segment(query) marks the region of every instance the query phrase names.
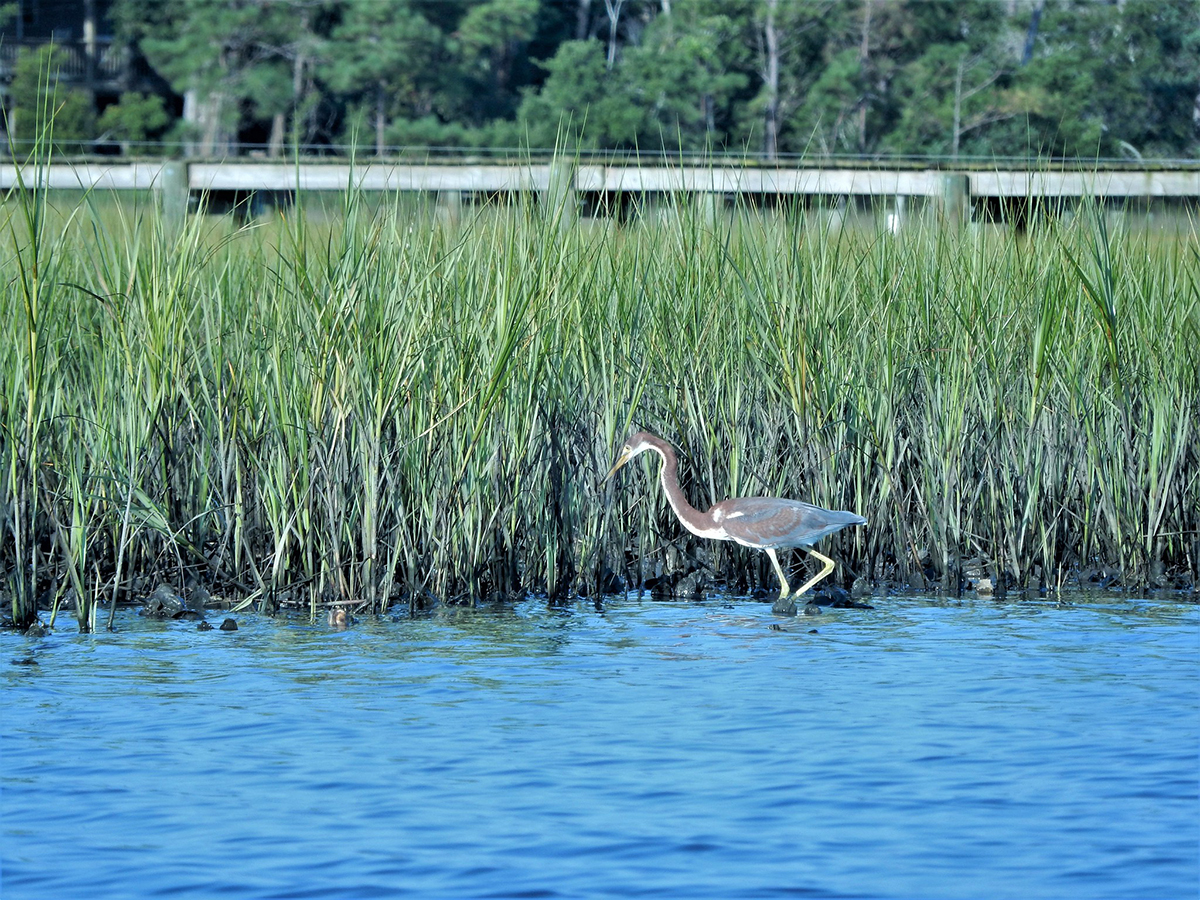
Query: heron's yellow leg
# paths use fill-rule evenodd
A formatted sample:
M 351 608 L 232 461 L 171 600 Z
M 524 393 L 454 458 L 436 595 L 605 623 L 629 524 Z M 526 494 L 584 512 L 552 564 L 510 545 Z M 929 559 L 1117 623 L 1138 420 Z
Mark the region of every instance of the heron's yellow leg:
M 822 561 L 824 565 L 821 571 L 798 589 L 793 596 L 798 597 L 810 590 L 815 585 L 829 575 L 833 570 L 835 565 L 833 561 L 814 549 L 809 549 L 808 552 L 813 556 Z
M 780 600 L 788 595 L 790 590 L 789 585 L 777 557 L 776 551 L 772 548 L 765 548 L 770 558 L 781 584 L 780 595 Z

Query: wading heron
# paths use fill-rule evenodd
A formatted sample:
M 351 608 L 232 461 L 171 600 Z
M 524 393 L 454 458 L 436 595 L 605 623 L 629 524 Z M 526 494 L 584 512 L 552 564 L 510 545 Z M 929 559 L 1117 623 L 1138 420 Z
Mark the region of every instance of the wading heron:
M 849 526 L 866 524 L 867 519 L 852 512 L 827 510 L 804 502 L 772 497 L 735 498 L 721 501 L 703 513 L 689 503 L 678 482 L 678 459 L 672 447 L 661 439 L 646 432 L 638 432 L 630 437 L 607 477 L 611 477 L 632 459 L 644 452 L 653 450 L 662 458 L 661 484 L 673 511 L 684 526 L 696 536 L 718 540 L 731 540 L 743 546 L 765 550 L 770 558 L 781 584 L 780 596 L 773 606 L 775 612 L 790 614 L 795 612 L 795 599 L 811 589 L 834 569 L 834 562 L 814 549 L 814 544 L 823 537 Z M 800 548 L 823 562 L 823 569 L 792 594 L 787 580 L 778 559 L 777 550 Z

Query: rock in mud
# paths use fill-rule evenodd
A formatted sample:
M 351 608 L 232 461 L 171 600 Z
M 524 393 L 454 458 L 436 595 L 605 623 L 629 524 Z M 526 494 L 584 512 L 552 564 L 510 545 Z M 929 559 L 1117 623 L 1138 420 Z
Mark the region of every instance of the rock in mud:
M 599 578 L 598 589 L 601 594 L 614 594 L 623 592 L 625 589 L 625 580 L 606 566 L 601 571 Z
M 820 593 L 818 602 L 835 607 L 842 607 L 849 603 L 851 596 L 846 590 L 835 584 L 828 584 Z
M 209 592 L 201 585 L 193 585 L 186 592 L 185 604 L 188 610 L 198 613 L 202 616 L 207 606 L 212 605 L 212 598 Z
M 788 616 L 795 616 L 797 612 L 796 604 L 793 595 L 786 595 L 775 600 L 772 606 L 772 612 L 777 615 Z
M 702 600 L 707 583 L 707 579 L 703 571 L 697 570 L 684 576 L 674 587 L 673 592 L 674 596 L 682 599 L 695 600 Z
M 976 556 L 962 562 L 962 575 L 969 580 L 976 580 L 986 576 L 990 563 L 986 557 Z
M 847 599 L 837 599 L 830 603 L 830 607 L 836 609 L 846 609 L 873 610 L 875 607 L 871 604 L 846 598 Z
M 1079 575 L 1079 583 L 1088 583 L 1103 587 L 1108 587 L 1115 584 L 1120 584 L 1123 580 L 1123 572 L 1111 566 L 1100 566 L 1082 571 Z
M 160 584 L 152 594 L 145 599 L 141 615 L 152 618 L 174 618 L 184 613 L 186 608 L 183 598 L 176 593 L 168 584 Z

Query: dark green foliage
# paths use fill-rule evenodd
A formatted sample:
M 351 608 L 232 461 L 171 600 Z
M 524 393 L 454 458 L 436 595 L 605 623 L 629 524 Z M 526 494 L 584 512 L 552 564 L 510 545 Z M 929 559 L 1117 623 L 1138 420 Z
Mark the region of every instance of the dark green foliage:
M 96 117 L 90 96 L 82 91 L 69 88 L 60 78 L 60 72 L 68 63 L 65 50 L 53 44 L 47 44 L 34 51 L 22 48 L 15 66 L 13 80 L 9 89 L 11 104 L 9 115 L 9 133 L 18 143 L 18 150 L 28 151 L 39 137 L 42 127 L 53 116 L 53 137 L 55 153 L 79 153 L 95 135 Z
M 568 124 L 571 132 L 587 147 L 599 146 L 598 133 L 603 134 L 602 128 L 586 125 L 593 115 L 603 115 L 607 97 L 604 47 L 596 41 L 568 41 L 561 45 L 554 57 L 544 63 L 548 78 L 542 90 L 528 93 L 521 106 L 518 117 L 530 145 L 535 147 L 554 146 L 557 138 L 560 122 Z
M 131 144 L 144 145 L 150 137 L 159 134 L 169 124 L 170 118 L 165 109 L 163 100 L 160 96 L 131 92 L 122 95 L 119 102 L 107 108 L 101 116 L 97 126 L 102 135 L 118 141 L 125 145 L 126 152 L 130 152 Z M 138 146 L 133 152 L 150 152 L 153 148 Z
M 1030 141 L 1043 152 L 1076 156 L 1196 156 L 1198 131 L 1191 113 L 1200 91 L 1200 8 L 1194 0 L 1130 0 L 1121 4 L 1074 2 L 1047 4 L 1033 60 L 1013 80 L 1014 109 L 1028 117 Z M 1024 152 L 1024 147 L 1008 145 L 1008 152 Z
M 350 0 L 345 5 L 339 22 L 332 30 L 327 53 L 329 61 L 324 73 L 329 86 L 350 98 L 352 113 L 348 121 L 348 139 L 355 131 L 372 134 L 376 152 L 383 153 L 389 124 L 398 117 L 432 117 L 435 124 L 442 124 L 432 114 L 440 88 L 438 74 L 446 52 L 446 36 L 422 15 L 415 3 L 382 4 L 369 0 Z M 424 143 L 442 143 L 437 134 Z
M 607 4 L 569 0 L 262 0 L 232 4 L 224 0 L 116 0 L 113 13 L 123 33 L 191 103 L 194 152 L 217 153 L 240 137 L 266 141 L 275 154 L 288 142 L 355 142 L 383 154 L 389 145 L 550 147 L 569 133 L 584 147 L 648 152 L 717 149 L 784 154 L 934 154 L 946 156 L 1185 157 L 1200 153 L 1194 110 L 1200 89 L 1200 0 L 768 0 L 629 0 Z

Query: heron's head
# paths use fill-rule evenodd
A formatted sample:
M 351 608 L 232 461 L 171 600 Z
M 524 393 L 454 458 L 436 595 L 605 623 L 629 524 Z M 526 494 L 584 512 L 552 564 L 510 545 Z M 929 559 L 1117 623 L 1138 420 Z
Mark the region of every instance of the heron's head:
M 645 432 L 637 432 L 629 438 L 622 448 L 621 452 L 616 462 L 605 478 L 610 478 L 631 460 L 640 454 L 655 447 L 656 438 Z

